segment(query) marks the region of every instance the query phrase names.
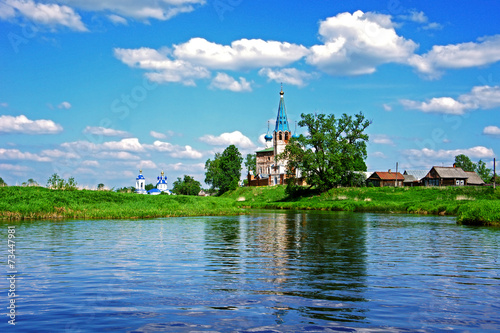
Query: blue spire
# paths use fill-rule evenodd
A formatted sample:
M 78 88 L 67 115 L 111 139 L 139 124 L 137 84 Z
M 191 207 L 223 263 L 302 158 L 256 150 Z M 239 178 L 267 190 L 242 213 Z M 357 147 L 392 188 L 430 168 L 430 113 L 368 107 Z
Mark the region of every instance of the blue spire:
M 272 141 L 272 137 L 269 133 L 269 120 L 268 122 L 268 130 L 266 136 L 264 138 L 266 142 L 268 142 Z
M 284 99 L 284 93 L 281 86 L 280 97 L 280 101 L 279 105 L 278 112 L 275 129 L 275 132 L 282 131 L 290 131 L 287 117 Z

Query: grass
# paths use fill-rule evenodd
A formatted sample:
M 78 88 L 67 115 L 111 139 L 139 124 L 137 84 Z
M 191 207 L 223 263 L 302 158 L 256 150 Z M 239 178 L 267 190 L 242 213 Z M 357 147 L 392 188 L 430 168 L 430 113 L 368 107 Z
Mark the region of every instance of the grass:
M 233 215 L 246 213 L 247 208 L 314 210 L 427 214 L 452 215 L 457 216 L 457 222 L 463 224 L 500 226 L 500 189 L 494 190 L 489 187 L 426 187 L 404 188 L 340 188 L 321 193 L 310 191 L 303 191 L 299 197 L 288 197 L 283 186 L 272 187 L 243 187 L 219 197 L 172 196 L 162 195 L 156 196 L 100 191 L 78 190 L 73 191 L 53 190 L 40 187 L 0 187 L 0 219 L 38 219 L 61 218 L 99 219 L 122 218 L 145 218 L 181 216 Z
M 457 222 L 464 224 L 489 225 L 500 225 L 500 189 L 494 190 L 488 187 L 430 187 L 398 188 L 387 187 L 383 188 L 337 188 L 321 194 L 312 192 L 304 193 L 299 197 L 288 197 L 285 192 L 285 185 L 276 187 L 242 188 L 226 194 L 222 197 L 238 200 L 238 206 L 249 208 L 298 209 L 309 210 L 320 210 L 366 212 L 410 213 L 421 214 L 457 215 Z
M 98 219 L 121 218 L 146 218 L 180 216 L 232 215 L 242 214 L 243 210 L 236 205 L 234 201 L 230 199 L 210 197 L 176 196 L 160 195 L 156 196 L 140 195 L 133 193 L 121 193 L 102 191 L 76 190 L 72 191 L 52 190 L 40 187 L 1 187 L 0 192 L 0 219 L 40 219 L 63 218 Z

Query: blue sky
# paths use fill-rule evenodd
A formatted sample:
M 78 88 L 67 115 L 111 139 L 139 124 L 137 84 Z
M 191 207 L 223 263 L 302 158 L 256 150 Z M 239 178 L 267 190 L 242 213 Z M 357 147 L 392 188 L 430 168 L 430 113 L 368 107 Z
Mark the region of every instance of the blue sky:
M 132 186 L 141 167 L 147 182 L 153 182 L 163 169 L 171 182 L 185 174 L 204 181 L 204 162 L 232 143 L 245 155 L 262 147 L 268 121 L 275 121 L 282 82 L 290 124 L 300 120 L 300 113 L 354 114 L 361 111 L 374 123 L 369 127 L 368 170 L 394 169 L 397 161 L 401 169 L 428 169 L 434 165 L 450 166 L 458 154 L 467 154 L 475 163 L 481 158 L 490 167 L 500 148 L 500 24 L 497 17 L 500 4 L 494 1 L 461 2 L 459 7 L 455 1 L 342 1 L 154 0 L 137 1 L 127 0 L 0 0 L 0 176 L 10 185 L 19 184 L 32 177 L 43 186 L 54 171 L 66 179 L 72 175 L 81 186 L 95 188 L 100 182 L 109 187 Z

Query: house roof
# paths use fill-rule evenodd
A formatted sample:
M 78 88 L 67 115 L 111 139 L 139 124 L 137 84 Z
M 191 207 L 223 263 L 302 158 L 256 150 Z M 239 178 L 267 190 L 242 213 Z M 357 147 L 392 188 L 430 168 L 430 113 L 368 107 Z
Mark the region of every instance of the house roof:
M 271 152 L 275 151 L 274 150 L 274 148 L 272 147 L 268 148 L 267 148 L 257 151 L 256 152 L 256 153 Z
M 456 179 L 459 178 L 467 179 L 469 177 L 467 173 L 460 168 L 458 167 L 443 167 L 435 166 L 430 170 L 434 169 L 440 178 Z M 428 177 L 431 178 L 433 177 Z
M 378 172 L 374 172 L 369 178 L 371 178 L 375 176 L 375 178 L 379 178 L 381 180 L 396 180 L 396 175 L 398 180 L 404 180 L 404 176 L 399 172 L 382 172 L 376 171 Z
M 473 171 L 471 172 L 465 171 L 465 172 L 468 176 L 469 177 L 467 183 L 470 185 L 481 185 L 485 184 L 484 182 L 477 173 Z
M 413 176 L 414 178 L 414 180 L 418 180 L 419 181 L 425 177 L 427 175 L 428 171 L 429 170 L 405 170 L 403 174 L 405 177 L 405 182 L 407 178 L 407 174 L 409 176 Z
M 407 174 L 403 174 L 404 178 L 404 182 L 413 182 L 417 181 L 417 178 L 413 175 Z

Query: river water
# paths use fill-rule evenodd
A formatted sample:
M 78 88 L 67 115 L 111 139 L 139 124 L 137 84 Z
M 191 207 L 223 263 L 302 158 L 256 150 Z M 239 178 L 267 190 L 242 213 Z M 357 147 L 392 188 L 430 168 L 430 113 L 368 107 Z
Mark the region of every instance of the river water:
M 0 318 L 0 332 L 336 332 L 436 332 L 453 330 L 460 332 L 500 332 L 500 228 L 458 226 L 450 217 L 379 214 L 257 211 L 248 216 L 86 221 L 82 220 L 2 222 L 0 231 L 3 257 L 6 264 L 8 227 L 15 225 L 16 293 L 15 327 L 8 323 L 9 280 L 4 277 L 0 283 L 3 314 Z

